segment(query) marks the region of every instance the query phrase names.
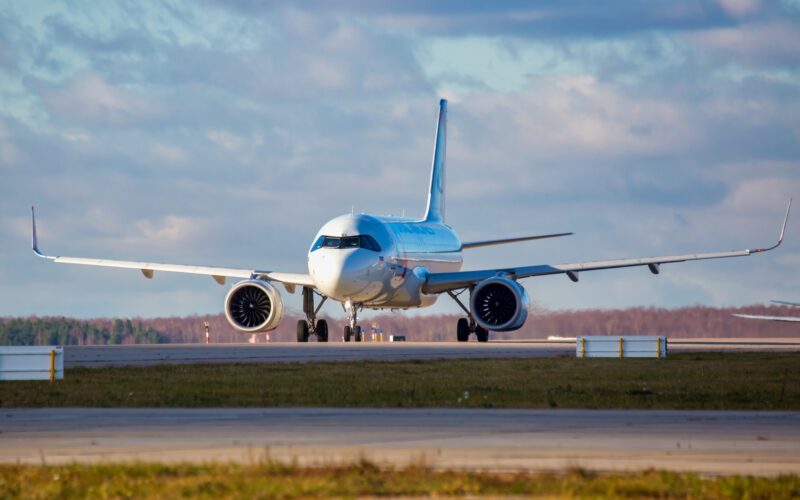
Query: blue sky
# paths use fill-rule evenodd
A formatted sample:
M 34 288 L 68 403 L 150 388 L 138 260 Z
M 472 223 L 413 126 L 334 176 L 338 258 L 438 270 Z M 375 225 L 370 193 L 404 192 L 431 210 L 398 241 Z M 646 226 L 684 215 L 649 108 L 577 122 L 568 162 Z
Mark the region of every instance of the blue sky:
M 422 2 L 349 1 L 335 2 L 0 2 L 0 315 L 154 316 L 220 312 L 225 291 L 209 278 L 160 274 L 151 282 L 132 271 L 57 266 L 34 258 L 29 251 L 29 205 L 37 204 L 43 250 L 56 254 L 305 271 L 305 254 L 315 232 L 328 218 L 352 210 L 383 214 L 419 214 L 424 207 L 438 97 L 450 98 L 447 218 L 466 240 L 555 231 L 576 231 L 570 238 L 471 251 L 464 268 L 564 262 L 753 247 L 773 242 L 787 198 L 800 195 L 800 2 L 794 1 Z M 780 251 L 750 258 L 666 266 L 657 278 L 640 269 L 586 273 L 577 285 L 560 276 L 525 281 L 536 305 L 552 309 L 632 306 L 735 305 L 800 297 L 800 221 L 795 217 Z M 433 312 L 457 312 L 446 299 Z M 288 307 L 298 310 L 298 296 L 289 296 Z

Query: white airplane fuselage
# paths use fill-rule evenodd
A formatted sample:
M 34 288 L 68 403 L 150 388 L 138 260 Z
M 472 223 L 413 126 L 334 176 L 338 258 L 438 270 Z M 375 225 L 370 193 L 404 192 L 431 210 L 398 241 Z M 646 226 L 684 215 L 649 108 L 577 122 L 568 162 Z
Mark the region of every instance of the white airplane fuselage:
M 446 224 L 404 218 L 380 217 L 362 214 L 348 214 L 330 220 L 319 230 L 308 253 L 308 271 L 319 291 L 325 295 L 338 301 L 361 304 L 367 307 L 388 308 L 425 307 L 436 302 L 437 295 L 422 294 L 421 290 L 427 273 L 460 271 L 463 260 L 461 252 L 462 244 L 456 233 Z M 358 246 L 354 237 L 370 236 L 377 245 L 368 244 Z

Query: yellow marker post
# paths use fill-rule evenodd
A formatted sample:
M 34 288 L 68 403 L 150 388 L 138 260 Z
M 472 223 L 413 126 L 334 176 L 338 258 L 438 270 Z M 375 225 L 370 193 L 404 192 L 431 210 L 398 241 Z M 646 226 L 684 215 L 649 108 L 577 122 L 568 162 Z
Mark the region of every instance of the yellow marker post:
M 657 337 L 657 358 L 661 358 L 661 341 L 660 337 Z
M 623 341 L 624 343 L 623 337 L 620 337 L 619 340 L 619 358 L 623 358 Z
M 56 362 L 55 364 L 56 358 L 56 351 L 54 348 L 50 353 L 50 382 L 53 383 L 55 379 L 56 369 L 55 371 Z
M 586 342 L 585 337 L 582 337 L 581 340 L 581 357 L 584 358 L 585 358 Z

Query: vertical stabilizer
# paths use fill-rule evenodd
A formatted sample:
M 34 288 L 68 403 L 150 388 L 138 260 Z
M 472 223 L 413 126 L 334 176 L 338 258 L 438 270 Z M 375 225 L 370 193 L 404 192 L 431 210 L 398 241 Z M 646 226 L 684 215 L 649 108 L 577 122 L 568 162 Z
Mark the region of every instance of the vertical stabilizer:
M 432 164 L 429 193 L 426 212 L 423 220 L 434 222 L 444 222 L 444 205 L 446 142 L 447 106 L 447 100 L 441 98 Z

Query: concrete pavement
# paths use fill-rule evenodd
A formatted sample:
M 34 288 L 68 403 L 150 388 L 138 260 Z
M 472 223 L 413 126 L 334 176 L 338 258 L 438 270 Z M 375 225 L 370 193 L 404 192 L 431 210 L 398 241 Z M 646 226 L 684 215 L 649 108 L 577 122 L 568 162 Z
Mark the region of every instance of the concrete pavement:
M 605 471 L 654 468 L 716 474 L 758 474 L 800 473 L 800 412 L 592 410 L 366 409 L 279 408 L 275 409 L 7 409 L 0 411 L 0 462 L 47 463 L 147 460 L 172 461 L 230 461 L 251 462 L 268 458 L 308 464 L 355 461 L 363 457 L 383 465 L 425 464 L 438 468 L 542 471 L 577 467 Z

